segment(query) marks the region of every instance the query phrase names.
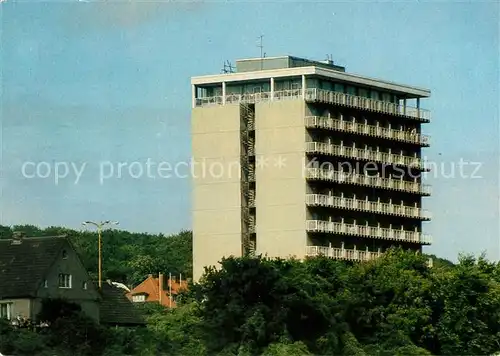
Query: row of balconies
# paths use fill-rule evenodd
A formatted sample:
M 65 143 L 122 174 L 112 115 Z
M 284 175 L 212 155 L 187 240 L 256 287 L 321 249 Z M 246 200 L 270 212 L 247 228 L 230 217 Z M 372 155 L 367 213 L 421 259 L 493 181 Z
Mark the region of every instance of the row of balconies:
M 371 176 L 353 173 L 349 173 L 338 171 L 332 169 L 316 168 L 306 168 L 305 174 L 307 179 L 321 180 L 358 185 L 394 190 L 404 191 L 406 192 L 424 195 L 430 195 L 430 185 L 422 184 L 416 181 L 414 182 L 405 181 L 401 179 L 384 178 L 377 176 Z
M 341 222 L 334 222 L 319 220 L 306 220 L 306 230 L 309 232 L 315 232 L 339 234 L 349 235 L 373 238 L 388 240 L 402 241 L 407 242 L 423 244 L 431 244 L 431 237 L 418 231 L 410 231 L 399 229 L 375 227 L 366 225 L 348 224 Z
M 306 194 L 306 204 L 310 206 L 320 206 L 370 212 L 374 212 L 379 214 L 394 215 L 405 217 L 415 218 L 423 220 L 430 220 L 431 217 L 429 212 L 418 207 L 408 206 L 395 204 L 370 201 L 368 199 L 364 200 L 318 194 Z
M 320 128 L 358 134 L 395 140 L 405 142 L 413 143 L 425 146 L 429 146 L 430 137 L 426 135 L 423 135 L 413 131 L 405 131 L 371 125 L 327 117 L 317 116 L 307 116 L 305 119 L 305 125 L 309 128 Z
M 357 108 L 372 111 L 401 116 L 418 119 L 427 123 L 430 119 L 430 112 L 426 110 L 379 100 L 373 99 L 337 92 L 322 89 L 312 88 L 306 88 L 304 97 L 305 101 L 321 102 Z M 196 106 L 217 105 L 240 103 L 255 103 L 273 100 L 298 99 L 303 97 L 302 89 L 286 90 L 276 91 L 272 94 L 268 92 L 241 94 L 229 94 L 224 97 L 220 95 L 200 98 L 196 98 Z
M 406 156 L 364 149 L 320 142 L 306 142 L 306 151 L 309 153 L 321 153 L 321 154 L 359 159 L 395 165 L 402 165 L 414 168 L 422 169 L 426 170 L 421 159 L 417 157 Z
M 335 248 L 323 246 L 307 246 L 305 255 L 308 257 L 324 256 L 329 258 L 343 260 L 357 261 L 361 262 L 373 260 L 380 257 L 383 253 L 379 250 L 376 252 L 368 251 L 368 249 L 364 251 L 362 250 L 357 250 L 355 245 L 353 249 Z M 429 268 L 432 267 L 434 262 L 430 258 L 427 264 Z

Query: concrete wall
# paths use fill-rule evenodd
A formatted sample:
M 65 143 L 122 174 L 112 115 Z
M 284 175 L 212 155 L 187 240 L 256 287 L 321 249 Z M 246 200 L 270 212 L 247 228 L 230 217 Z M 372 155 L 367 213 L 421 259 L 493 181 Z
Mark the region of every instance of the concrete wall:
M 280 257 L 285 258 L 293 256 L 301 259 L 305 252 L 306 239 L 305 224 L 306 212 L 305 203 L 306 185 L 303 173 L 303 168 L 305 153 L 305 127 L 304 122 L 305 104 L 303 100 L 291 100 L 260 103 L 256 105 L 256 133 L 255 148 L 257 160 L 262 159 L 266 164 L 262 167 L 256 167 L 256 215 L 257 253 L 266 254 L 270 257 Z
M 222 256 L 241 256 L 241 211 L 240 162 L 240 114 L 239 105 L 234 105 L 194 108 L 192 112 L 192 154 L 194 162 L 193 180 L 193 277 L 195 281 L 199 280 L 203 272 L 205 266 L 217 266 Z

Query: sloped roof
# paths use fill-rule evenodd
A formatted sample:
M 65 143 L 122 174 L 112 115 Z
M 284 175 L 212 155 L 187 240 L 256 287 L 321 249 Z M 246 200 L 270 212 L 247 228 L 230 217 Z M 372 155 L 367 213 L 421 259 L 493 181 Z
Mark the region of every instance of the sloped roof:
M 45 275 L 54 262 L 62 248 L 70 244 L 65 236 L 52 236 L 50 237 L 24 237 L 20 240 L 6 239 L 0 239 L 0 299 L 11 298 L 34 297 Z
M 160 291 L 159 278 L 154 277 L 151 275 L 137 286 L 130 291 L 126 296 L 131 300 L 133 295 L 145 294 L 147 295 L 146 302 L 160 302 Z M 164 279 L 162 288 L 163 290 L 161 294 L 161 304 L 166 307 L 173 306 L 171 307 L 176 307 L 176 303 L 174 299 L 170 303 L 170 296 L 169 292 L 170 288 L 169 284 L 171 284 L 172 293 L 172 297 L 179 293 L 180 291 L 188 288 L 188 283 L 184 280 L 180 284 L 178 280 L 174 280 Z
M 109 282 L 104 282 L 102 285 L 102 289 L 101 293 L 102 297 L 102 301 L 100 307 L 100 322 L 104 324 L 121 325 L 128 325 L 132 326 L 137 325 L 144 325 L 145 321 L 141 313 L 130 300 L 126 297 L 126 291 L 116 286 Z

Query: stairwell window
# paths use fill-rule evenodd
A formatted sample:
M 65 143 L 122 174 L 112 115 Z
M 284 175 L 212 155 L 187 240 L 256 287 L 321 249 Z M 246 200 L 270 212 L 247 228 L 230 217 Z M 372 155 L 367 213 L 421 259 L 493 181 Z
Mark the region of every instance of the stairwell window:
M 12 303 L 0 303 L 0 319 L 5 319 L 10 320 L 12 317 Z
M 72 276 L 69 274 L 59 274 L 59 288 L 65 288 L 69 289 L 72 288 Z

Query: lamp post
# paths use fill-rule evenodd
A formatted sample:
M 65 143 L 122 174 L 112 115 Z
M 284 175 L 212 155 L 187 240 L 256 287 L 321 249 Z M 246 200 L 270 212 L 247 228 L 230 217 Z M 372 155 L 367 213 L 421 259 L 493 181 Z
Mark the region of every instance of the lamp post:
M 109 225 L 116 225 L 120 224 L 116 221 L 111 221 L 107 220 L 107 221 L 96 222 L 90 221 L 86 221 L 82 223 L 83 226 L 92 225 L 96 227 L 97 228 L 98 236 L 98 256 L 99 254 L 98 261 L 98 276 L 99 290 L 103 289 L 102 288 L 102 238 L 101 233 L 104 226 Z

